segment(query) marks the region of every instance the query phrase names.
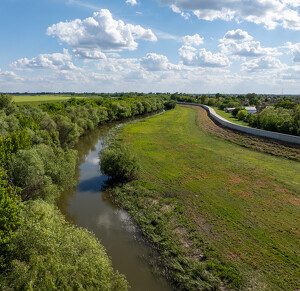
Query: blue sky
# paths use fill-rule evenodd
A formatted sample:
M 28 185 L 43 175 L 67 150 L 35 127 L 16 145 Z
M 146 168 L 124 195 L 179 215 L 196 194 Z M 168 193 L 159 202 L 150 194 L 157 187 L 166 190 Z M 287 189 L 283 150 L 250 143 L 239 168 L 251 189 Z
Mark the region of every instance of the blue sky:
M 135 91 L 146 92 L 225 93 L 250 93 L 300 94 L 300 0 L 162 0 L 20 0 L 0 0 L 1 17 L 0 22 L 1 43 L 0 50 L 0 92 L 39 92 L 43 91 L 108 92 Z

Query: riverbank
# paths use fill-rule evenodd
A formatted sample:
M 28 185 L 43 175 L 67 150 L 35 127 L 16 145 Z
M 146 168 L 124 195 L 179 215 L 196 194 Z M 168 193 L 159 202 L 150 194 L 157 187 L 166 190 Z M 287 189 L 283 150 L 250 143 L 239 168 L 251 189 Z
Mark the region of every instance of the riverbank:
M 126 127 L 119 137 L 129 145 L 140 161 L 141 167 L 139 179 L 114 190 L 114 199 L 127 210 L 141 226 L 144 232 L 160 250 L 163 265 L 180 289 L 212 289 L 217 287 L 250 290 L 270 289 L 275 290 L 294 290 L 300 287 L 297 271 L 300 265 L 299 258 L 296 254 L 299 249 L 298 223 L 299 219 L 299 180 L 300 166 L 298 162 L 260 152 L 240 146 L 209 133 L 199 121 L 199 113 L 195 109 L 178 107 L 175 111 Z
M 59 208 L 69 222 L 78 227 L 91 231 L 101 243 L 110 259 L 114 270 L 116 270 L 125 276 L 131 291 L 137 291 L 144 290 L 146 285 L 149 290 L 162 291 L 169 291 L 173 290 L 172 286 L 163 277 L 158 270 L 152 267 L 152 262 L 155 262 L 158 255 L 142 234 L 139 227 L 136 225 L 128 213 L 114 204 L 109 198 L 103 189 L 108 177 L 100 172 L 98 154 L 103 146 L 103 142 L 114 128 L 123 126 L 122 122 L 119 123 L 109 124 L 100 127 L 88 133 L 79 140 L 75 147 L 78 153 L 77 180 L 77 186 L 63 192 L 58 203 Z M 125 125 L 129 121 L 124 121 Z
M 20 289 L 51 290 L 81 289 L 86 290 L 128 290 L 128 283 L 124 276 L 113 269 L 110 259 L 98 239 L 91 233 L 67 223 L 54 204 L 62 191 L 72 185 L 74 178 L 77 152 L 72 149 L 77 143 L 79 138 L 92 131 L 105 123 L 160 111 L 164 108 L 165 100 L 161 98 L 142 97 L 116 98 L 71 99 L 62 103 L 45 103 L 35 106 L 16 106 L 11 96 L 1 95 L 1 127 L 0 146 L 1 150 L 0 161 L 0 202 L 1 206 L 0 249 L 0 290 Z M 98 162 L 95 166 L 99 168 Z

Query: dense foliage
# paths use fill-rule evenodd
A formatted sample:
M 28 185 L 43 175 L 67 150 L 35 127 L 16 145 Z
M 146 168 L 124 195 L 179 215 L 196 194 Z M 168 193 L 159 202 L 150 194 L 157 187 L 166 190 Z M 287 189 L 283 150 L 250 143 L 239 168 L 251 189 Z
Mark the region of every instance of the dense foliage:
M 6 179 L 5 174 L 2 169 L 0 171 L 0 271 L 5 268 L 5 263 L 7 259 L 5 256 L 7 253 L 9 247 L 10 241 L 13 236 L 15 231 L 20 224 L 20 219 L 19 214 L 21 206 L 21 202 L 20 197 L 18 194 L 18 189 L 13 187 L 9 185 Z
M 114 179 L 119 180 L 132 179 L 136 174 L 139 168 L 137 159 L 132 153 L 129 148 L 124 145 L 120 143 L 115 143 L 104 149 L 100 152 L 100 160 L 101 162 L 100 167 L 102 172 L 107 175 L 112 177 Z
M 116 290 L 127 290 L 127 284 L 124 277 L 113 271 L 110 260 L 106 254 L 104 249 L 93 235 L 84 229 L 77 228 L 65 222 L 64 218 L 54 206 L 40 200 L 27 202 L 21 214 L 21 226 L 17 231 L 12 241 L 13 247 L 11 254 L 13 258 L 10 267 L 6 270 L 5 289 L 24 290 Z
M 0 264 L 0 289 L 45 290 L 127 290 L 127 284 L 124 278 L 114 272 L 102 247 L 92 235 L 83 230 L 75 228 L 67 224 L 53 205 L 59 194 L 64 188 L 74 183 L 74 178 L 77 152 L 71 149 L 84 133 L 108 121 L 113 121 L 164 109 L 165 98 L 155 96 L 106 98 L 101 97 L 76 99 L 72 98 L 66 102 L 15 106 L 11 96 L 5 95 L 0 95 L 0 233 L 0 245 L 1 249 Z M 136 167 L 132 159 L 130 163 L 126 163 L 122 175 L 128 178 L 134 174 Z M 125 158 L 131 158 L 129 153 Z

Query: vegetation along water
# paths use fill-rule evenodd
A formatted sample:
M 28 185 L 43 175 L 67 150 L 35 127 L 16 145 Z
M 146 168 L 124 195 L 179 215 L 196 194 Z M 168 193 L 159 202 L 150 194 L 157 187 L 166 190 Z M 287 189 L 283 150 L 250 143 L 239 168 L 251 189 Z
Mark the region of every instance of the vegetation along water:
M 125 120 L 174 108 L 177 100 L 212 105 L 221 110 L 227 107 L 237 107 L 229 118 L 248 125 L 299 136 L 299 100 L 297 96 L 280 97 L 251 94 L 234 96 L 209 95 L 121 93 L 107 94 L 40 94 L 19 96 L 19 104 L 10 95 L 0 95 L 0 290 L 127 290 L 131 284 L 132 290 L 228 290 L 296 290 L 300 288 L 299 274 L 300 266 L 299 215 L 300 147 L 238 133 L 218 126 L 210 120 L 203 109 L 190 106 L 177 106 L 175 110 L 109 131 L 108 147 L 103 148 L 102 141 L 108 130 L 107 123 Z M 254 104 L 259 112 L 255 115 L 248 114 L 243 107 Z M 99 166 L 111 179 L 100 173 Z
M 114 269 L 104 248 L 94 234 L 83 228 L 79 228 L 67 222 L 55 205 L 55 203 L 63 190 L 73 186 L 76 181 L 75 175 L 77 152 L 74 148 L 81 136 L 107 122 L 113 121 L 162 110 L 168 101 L 154 96 L 115 98 L 84 98 L 80 99 L 72 98 L 64 102 L 17 106 L 9 95 L 0 95 L 0 237 L 0 289 L 7 290 L 127 290 L 128 283 L 124 276 Z
M 299 185 L 300 177 L 299 148 L 289 157 L 287 153 L 293 148 L 277 144 L 279 149 L 276 155 L 270 155 L 271 147 L 276 147 L 272 142 L 254 138 L 252 145 L 250 137 L 240 136 L 239 140 L 227 130 L 218 127 L 208 118 L 205 110 L 200 108 L 179 107 L 163 115 L 125 127 L 111 144 L 112 151 L 117 151 L 120 143 L 129 148 L 139 163 L 139 170 L 135 174 L 138 179 L 116 185 L 112 192 L 113 199 L 127 210 L 141 226 L 143 231 L 160 250 L 162 263 L 179 289 L 194 290 L 211 290 L 222 288 L 249 290 L 295 290 L 300 287 L 299 274 L 300 263 L 299 258 L 300 245 L 299 236 Z

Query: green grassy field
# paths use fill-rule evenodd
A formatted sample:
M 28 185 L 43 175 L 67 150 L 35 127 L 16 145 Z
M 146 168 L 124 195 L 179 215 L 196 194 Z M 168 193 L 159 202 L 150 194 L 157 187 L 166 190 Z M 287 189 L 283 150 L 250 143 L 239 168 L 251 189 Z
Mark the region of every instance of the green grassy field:
M 133 152 L 137 155 L 141 165 L 140 179 L 131 185 L 140 185 L 156 194 L 151 199 L 141 194 L 125 199 L 137 199 L 135 212 L 144 212 L 139 221 L 145 221 L 153 209 L 161 209 L 162 214 L 168 212 L 168 225 L 182 242 L 182 247 L 190 254 L 200 253 L 203 246 L 209 244 L 221 258 L 235 266 L 241 273 L 246 283 L 242 289 L 246 290 L 295 290 L 300 288 L 300 163 L 242 147 L 208 133 L 199 123 L 198 111 L 191 108 L 177 107 L 176 109 L 159 116 L 125 127 L 121 135 L 122 139 L 129 144 Z
M 65 101 L 69 100 L 72 96 L 66 95 L 20 95 L 16 96 L 13 96 L 13 101 L 19 104 L 37 103 L 54 102 Z M 83 97 L 74 97 L 77 98 L 85 98 Z
M 212 107 L 215 111 L 217 114 L 231 122 L 234 123 L 245 126 L 248 126 L 249 127 L 248 123 L 245 122 L 241 120 L 239 120 L 233 117 L 231 113 L 228 113 L 223 110 L 221 110 L 216 107 Z

